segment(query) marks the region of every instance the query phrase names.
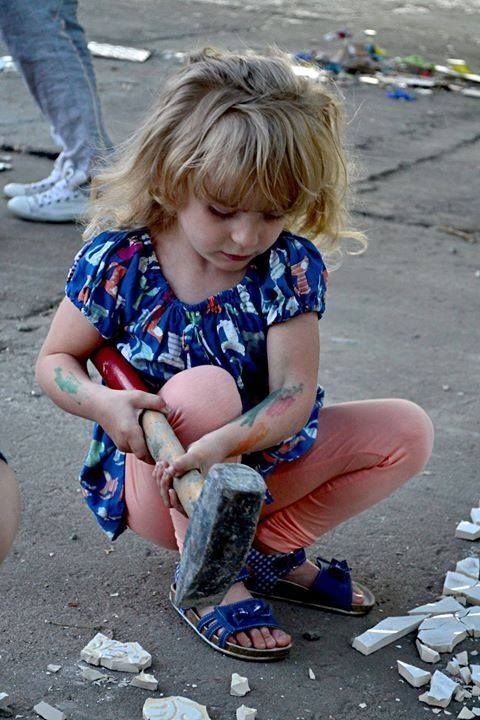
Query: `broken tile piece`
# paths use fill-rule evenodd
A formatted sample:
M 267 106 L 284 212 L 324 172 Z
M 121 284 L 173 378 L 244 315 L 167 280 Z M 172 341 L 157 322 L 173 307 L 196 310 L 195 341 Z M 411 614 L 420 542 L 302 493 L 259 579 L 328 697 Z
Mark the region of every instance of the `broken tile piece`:
M 311 668 L 309 668 L 308 671 L 309 678 L 312 680 L 315 680 L 316 678 L 315 674 Z
M 236 720 L 256 720 L 257 710 L 253 708 L 250 708 L 242 704 L 236 711 Z
M 417 639 L 416 642 L 416 646 L 421 660 L 427 663 L 436 663 L 440 661 L 440 655 L 437 651 L 430 648 L 424 645 Z
M 460 620 L 467 629 L 469 635 L 475 638 L 480 637 L 480 606 L 476 605 L 469 608 L 458 614 L 457 615 Z
M 466 591 L 478 583 L 472 578 L 468 578 L 465 574 L 448 571 L 445 578 L 443 589 L 443 595 L 456 595 L 465 596 Z
M 48 666 L 47 664 L 47 671 L 52 673 L 56 673 L 60 670 L 62 666 L 60 665 L 53 664 L 49 664 Z
M 352 643 L 352 647 L 366 656 L 385 646 L 399 639 L 415 629 L 416 629 L 426 616 L 409 616 L 403 616 L 387 617 L 376 625 L 355 638 Z
M 425 604 L 408 611 L 408 614 L 413 615 L 423 614 L 424 615 L 435 615 L 449 613 L 454 613 L 463 609 L 463 606 L 451 596 L 442 599 L 436 602 Z
M 472 508 L 470 513 L 470 517 L 473 524 L 480 525 L 480 508 L 476 507 L 477 508 Z
M 466 697 L 466 692 L 463 688 L 459 687 L 455 690 L 454 697 L 454 699 L 458 702 L 462 702 Z
M 440 653 L 445 652 L 451 652 L 455 646 L 467 637 L 467 627 L 455 616 L 449 614 L 431 617 L 423 620 L 419 628 L 418 637 L 419 641 L 424 644 Z
M 466 666 L 469 664 L 468 657 L 468 653 L 467 651 L 463 651 L 455 655 L 455 658 L 460 666 Z
M 471 672 L 469 668 L 467 667 L 461 667 L 460 670 L 460 676 L 465 684 L 468 685 L 471 683 Z
M 106 679 L 110 676 L 92 668 L 85 667 L 81 667 L 80 669 L 82 677 L 88 681 L 93 682 L 99 680 Z
M 470 664 L 471 675 L 471 679 L 475 686 L 480 686 L 480 665 L 476 664 L 472 664 L 471 666 Z
M 231 677 L 230 695 L 236 696 L 240 697 L 246 695 L 250 690 L 248 679 L 247 677 L 242 677 L 237 673 L 233 673 Z
M 83 648 L 80 654 L 82 659 L 88 663 L 96 666 L 100 665 L 109 669 L 127 672 L 138 672 L 150 666 L 152 661 L 152 656 L 142 648 L 140 644 L 136 642 L 121 642 L 109 638 L 101 633 L 97 633 L 93 639 Z
M 463 560 L 457 562 L 455 572 L 463 574 L 478 581 L 480 578 L 480 562 L 479 558 L 475 557 L 468 557 Z
M 461 521 L 457 526 L 455 532 L 455 537 L 472 541 L 478 540 L 480 537 L 480 526 L 470 522 L 466 521 Z
M 33 711 L 46 720 L 66 720 L 66 715 L 61 711 L 45 702 L 43 701 L 34 706 Z
M 402 677 L 413 687 L 421 687 L 429 682 L 432 676 L 431 673 L 422 669 L 399 660 L 397 660 L 397 668 L 400 675 Z
M 453 657 L 453 659 L 449 661 L 446 667 L 446 671 L 451 675 L 455 676 L 459 676 L 460 674 L 460 666 L 457 659 Z
M 0 695 L 0 709 L 5 709 L 8 707 L 9 703 L 9 695 L 5 692 L 1 692 Z
M 129 684 L 133 686 L 141 688 L 147 690 L 155 691 L 158 687 L 158 680 L 151 674 L 141 672 L 140 674 L 132 678 Z
M 208 714 L 205 706 L 199 704 L 194 701 L 184 697 L 178 696 L 170 696 L 165 698 L 148 698 L 145 702 L 143 708 L 143 720 L 183 720 L 211 720 Z
M 418 697 L 419 701 L 437 707 L 446 708 L 450 702 L 458 684 L 449 678 L 443 673 L 437 670 L 433 673 L 430 689 Z
M 479 697 L 480 695 L 480 687 L 476 685 L 474 685 L 471 690 L 471 692 L 472 696 Z
M 460 720 L 471 720 L 475 717 L 474 713 L 467 708 L 468 707 L 463 707 L 459 714 L 457 715 L 457 719 Z
M 474 716 L 479 717 L 480 715 L 480 707 L 474 707 L 476 706 L 472 707 L 472 711 L 474 715 Z

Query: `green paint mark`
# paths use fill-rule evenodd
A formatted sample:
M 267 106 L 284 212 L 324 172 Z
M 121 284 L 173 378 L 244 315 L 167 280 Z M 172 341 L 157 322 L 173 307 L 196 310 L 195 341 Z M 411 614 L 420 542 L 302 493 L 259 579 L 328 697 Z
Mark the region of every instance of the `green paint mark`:
M 70 370 L 65 378 L 60 367 L 54 368 L 55 376 L 55 383 L 60 390 L 70 395 L 77 395 L 81 389 L 81 382 Z M 78 405 L 81 405 L 81 401 L 77 398 L 73 398 Z
M 239 422 L 240 426 L 247 426 L 252 427 L 257 417 L 264 409 L 268 408 L 278 401 L 286 400 L 293 397 L 298 394 L 303 392 L 303 384 L 302 384 L 288 388 L 282 388 L 274 391 L 261 402 L 242 415 Z

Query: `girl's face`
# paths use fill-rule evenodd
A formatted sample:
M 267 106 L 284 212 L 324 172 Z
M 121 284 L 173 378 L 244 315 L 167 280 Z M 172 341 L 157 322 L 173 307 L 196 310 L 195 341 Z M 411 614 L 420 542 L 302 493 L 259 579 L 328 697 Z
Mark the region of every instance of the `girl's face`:
M 177 226 L 182 238 L 195 253 L 216 268 L 225 271 L 238 272 L 246 268 L 253 258 L 263 253 L 271 247 L 283 229 L 286 216 L 262 212 L 255 208 L 254 202 L 243 207 L 226 207 L 215 202 L 201 199 L 189 190 L 182 206 L 177 212 Z

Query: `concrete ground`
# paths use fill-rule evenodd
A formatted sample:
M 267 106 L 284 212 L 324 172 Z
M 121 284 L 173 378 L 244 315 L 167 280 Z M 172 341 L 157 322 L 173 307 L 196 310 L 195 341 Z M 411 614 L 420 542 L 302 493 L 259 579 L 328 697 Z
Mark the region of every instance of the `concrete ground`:
M 414 399 L 430 413 L 436 428 L 436 446 L 427 470 L 388 500 L 323 537 L 312 551 L 324 556 L 347 557 L 357 576 L 377 594 L 378 606 L 367 619 L 354 619 L 276 603 L 277 615 L 294 636 L 295 646 L 289 660 L 274 666 L 240 663 L 212 652 L 193 635 L 170 608 L 166 596 L 176 556 L 126 533 L 112 546 L 101 533 L 80 499 L 76 478 L 89 439 L 89 424 L 61 412 L 40 392 L 33 379 L 33 363 L 63 290 L 65 273 L 81 240 L 78 226 L 23 223 L 8 214 L 5 202 L 0 204 L 0 360 L 1 446 L 19 477 L 23 499 L 23 519 L 13 550 L 0 570 L 0 690 L 10 693 L 14 717 L 33 718 L 32 706 L 42 699 L 62 709 L 70 720 L 133 720 L 141 717 L 143 701 L 152 693 L 115 684 L 100 688 L 81 679 L 78 668 L 80 650 L 101 627 L 118 639 L 139 641 L 153 656 L 153 670 L 165 695 L 185 695 L 207 706 L 213 720 L 233 719 L 241 700 L 228 695 L 231 672 L 249 676 L 252 692 L 242 701 L 258 709 L 258 720 L 417 718 L 426 716 L 417 691 L 398 680 L 396 659 L 419 665 L 412 635 L 366 658 L 350 648 L 351 638 L 387 615 L 399 615 L 440 595 L 445 572 L 477 547 L 454 537 L 455 527 L 478 502 L 478 470 L 480 360 L 479 313 L 480 282 L 478 180 L 480 136 L 478 100 L 440 91 L 410 103 L 393 102 L 378 88 L 355 85 L 344 88 L 349 116 L 349 141 L 360 165 L 354 220 L 370 236 L 367 254 L 346 260 L 331 277 L 327 314 L 322 322 L 323 350 L 321 378 L 329 403 L 371 397 L 398 396 Z M 145 64 L 94 60 L 106 120 L 115 142 L 126 137 L 175 63 L 161 51 L 213 44 L 229 48 L 279 46 L 291 51 L 322 46 L 322 34 L 345 25 L 359 34 L 368 26 L 379 30 L 378 42 L 394 54 L 421 52 L 439 63 L 452 56 L 465 58 L 479 71 L 478 2 L 363 2 L 333 10 L 330 2 L 257 2 L 185 0 L 128 2 L 83 0 L 82 17 L 91 39 L 150 48 L 154 56 Z M 37 180 L 50 172 L 52 147 L 47 128 L 17 74 L 0 74 L 0 141 L 2 149 L 12 147 L 13 170 L 0 176 L 3 182 Z M 49 662 L 63 665 L 55 676 L 46 673 Z M 315 629 L 320 640 L 308 642 L 302 634 Z M 458 649 L 475 649 L 474 641 L 465 641 Z M 455 702 L 449 709 L 455 716 L 462 706 Z

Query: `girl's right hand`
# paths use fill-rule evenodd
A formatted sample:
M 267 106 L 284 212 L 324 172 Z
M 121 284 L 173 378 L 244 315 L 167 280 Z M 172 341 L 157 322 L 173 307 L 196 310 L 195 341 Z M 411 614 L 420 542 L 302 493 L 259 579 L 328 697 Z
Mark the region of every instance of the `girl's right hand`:
M 154 410 L 168 415 L 169 410 L 164 400 L 158 395 L 138 390 L 112 390 L 104 387 L 105 392 L 99 402 L 95 420 L 113 441 L 119 450 L 126 453 L 133 453 L 138 459 L 153 465 L 154 461 L 149 453 L 140 421 L 141 414 L 145 410 Z

